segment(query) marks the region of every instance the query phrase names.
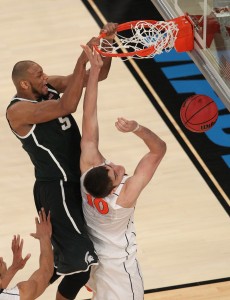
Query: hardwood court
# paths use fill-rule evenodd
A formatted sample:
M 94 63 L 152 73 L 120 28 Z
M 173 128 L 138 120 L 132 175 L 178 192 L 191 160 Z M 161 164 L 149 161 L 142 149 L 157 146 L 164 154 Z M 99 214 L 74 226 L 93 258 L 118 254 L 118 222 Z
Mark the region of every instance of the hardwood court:
M 99 114 L 101 137 L 100 141 L 102 150 L 112 161 L 125 165 L 128 173 L 132 172 L 139 159 L 146 151 L 145 146 L 132 134 L 123 135 L 115 130 L 114 123 L 118 115 L 133 119 L 157 132 L 167 143 L 167 153 L 155 176 L 140 198 L 136 210 L 136 225 L 138 241 L 138 255 L 142 268 L 145 284 L 145 291 L 176 286 L 182 286 L 190 283 L 207 281 L 229 277 L 230 253 L 230 228 L 228 216 L 196 169 L 125 66 L 119 59 L 114 59 L 108 79 L 99 84 Z M 35 228 L 34 219 L 36 212 L 33 201 L 32 191 L 34 180 L 34 175 L 32 165 L 17 140 L 11 132 L 5 118 L 5 109 L 15 91 L 10 77 L 13 65 L 19 60 L 30 59 L 39 63 L 47 74 L 70 74 L 81 51 L 80 45 L 99 33 L 99 28 L 81 1 L 67 0 L 43 0 L 32 2 L 28 0 L 0 0 L 1 36 L 0 50 L 1 56 L 1 94 L 0 121 L 1 133 L 0 137 L 1 191 L 0 229 L 0 255 L 4 257 L 9 264 L 11 260 L 10 244 L 12 235 L 19 233 L 24 239 L 24 254 L 31 252 L 32 256 L 24 269 L 15 278 L 12 283 L 27 279 L 38 264 L 39 247 L 37 241 L 28 236 Z M 209 300 L 226 299 L 230 292 L 229 282 L 192 287 L 146 294 L 145 299 Z M 54 299 L 57 286 L 55 282 L 39 299 Z M 88 299 L 91 295 L 83 289 L 76 299 Z M 75 116 L 81 127 L 82 102 Z
M 179 289 L 175 290 L 167 291 L 151 294 L 146 294 L 145 296 L 145 300 L 185 300 L 183 299 L 190 300 L 215 300 L 219 299 L 223 300 L 227 300 L 229 299 L 230 291 L 230 284 L 229 282 L 227 283 L 222 283 L 214 284 L 210 286 L 200 286 L 183 289 Z

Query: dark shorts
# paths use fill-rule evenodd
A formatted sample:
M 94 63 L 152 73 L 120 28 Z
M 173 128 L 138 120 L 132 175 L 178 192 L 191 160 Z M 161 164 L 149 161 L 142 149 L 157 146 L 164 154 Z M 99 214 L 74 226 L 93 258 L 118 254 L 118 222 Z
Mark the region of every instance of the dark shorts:
M 75 182 L 65 182 L 62 180 L 58 181 L 50 181 L 48 182 L 36 181 L 34 187 L 34 191 L 35 205 L 38 212 L 43 206 L 46 212 L 51 211 L 52 235 L 52 244 L 54 249 L 55 265 L 57 269 L 57 274 L 64 275 L 71 274 L 88 270 L 90 266 L 97 263 L 98 259 L 94 249 L 93 244 L 89 238 L 85 228 L 85 223 L 82 210 L 82 201 L 79 184 Z

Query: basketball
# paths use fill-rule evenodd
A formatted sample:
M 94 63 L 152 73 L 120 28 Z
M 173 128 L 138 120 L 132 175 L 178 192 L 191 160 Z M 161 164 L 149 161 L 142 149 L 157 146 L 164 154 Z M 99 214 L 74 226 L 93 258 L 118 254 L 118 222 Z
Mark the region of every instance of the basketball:
M 213 100 L 213 99 L 208 96 L 204 95 L 194 95 L 185 100 L 181 107 L 180 112 L 180 117 L 183 124 L 186 128 L 193 132 L 201 133 L 206 131 L 213 127 L 213 126 L 217 120 L 218 116 L 218 109 L 216 104 Z

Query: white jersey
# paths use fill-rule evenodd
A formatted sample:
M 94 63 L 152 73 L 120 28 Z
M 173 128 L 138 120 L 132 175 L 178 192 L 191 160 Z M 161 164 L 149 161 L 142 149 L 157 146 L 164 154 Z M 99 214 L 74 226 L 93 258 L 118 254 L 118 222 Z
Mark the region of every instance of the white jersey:
M 0 300 L 18 300 L 20 299 L 19 290 L 17 286 L 13 287 L 15 288 L 7 289 L 0 289 Z
M 81 176 L 81 187 L 83 202 L 83 211 L 86 222 L 89 235 L 94 244 L 94 246 L 99 258 L 128 258 L 126 257 L 137 252 L 136 237 L 133 218 L 134 218 L 134 207 L 130 208 L 124 208 L 116 204 L 119 195 L 125 182 L 128 178 L 128 176 L 124 174 L 122 181 L 115 191 L 110 195 L 104 198 L 95 198 L 86 193 L 83 183 L 84 178 L 88 171 Z
M 87 285 L 93 292 L 92 300 L 124 300 L 144 300 L 144 289 L 141 269 L 136 258 L 137 247 L 136 240 L 136 235 L 134 225 L 134 207 L 130 208 L 124 208 L 117 204 L 117 200 L 124 184 L 128 177 L 127 175 L 124 175 L 120 184 L 112 194 L 104 198 L 95 198 L 86 193 L 83 183 L 86 173 L 81 176 L 81 187 L 83 202 L 83 210 L 89 234 L 99 258 L 99 266 L 92 266 L 90 277 Z

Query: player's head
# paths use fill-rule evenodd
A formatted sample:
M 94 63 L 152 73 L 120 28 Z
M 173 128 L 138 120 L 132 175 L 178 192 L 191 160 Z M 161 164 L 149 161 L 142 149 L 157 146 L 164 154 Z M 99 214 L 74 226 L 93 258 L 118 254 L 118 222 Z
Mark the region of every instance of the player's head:
M 25 94 L 33 95 L 36 97 L 34 98 L 39 97 L 47 94 L 48 93 L 48 89 L 46 85 L 48 77 L 47 76 L 43 71 L 42 67 L 36 63 L 32 61 L 28 60 L 24 61 L 20 61 L 15 64 L 12 71 L 12 79 L 17 90 L 17 92 Z
M 115 188 L 119 185 L 125 173 L 125 170 L 123 166 L 117 165 L 111 163 L 106 165 L 92 168 L 86 175 L 84 181 L 84 187 L 86 188 L 87 192 L 91 194 L 93 197 L 98 198 L 103 198 L 109 195 L 113 190 Z

